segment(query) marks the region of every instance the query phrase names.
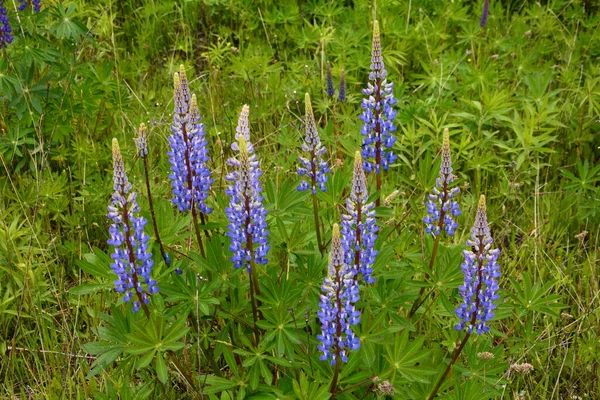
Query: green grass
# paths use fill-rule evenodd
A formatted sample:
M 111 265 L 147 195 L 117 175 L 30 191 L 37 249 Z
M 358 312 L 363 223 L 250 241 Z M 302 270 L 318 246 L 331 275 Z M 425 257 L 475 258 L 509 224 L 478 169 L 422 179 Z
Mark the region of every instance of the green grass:
M 362 321 L 356 328 L 362 344 L 341 371 L 338 399 L 384 398 L 376 385 L 389 380 L 400 399 L 426 399 L 463 334 L 454 330 L 462 256 L 480 194 L 486 194 L 493 238 L 502 252 L 499 307 L 489 334 L 470 339 L 439 396 L 450 399 L 599 399 L 600 297 L 598 270 L 600 219 L 598 149 L 600 145 L 600 9 L 590 1 L 492 1 L 487 28 L 478 26 L 483 1 L 454 0 L 273 2 L 268 1 L 46 0 L 41 13 L 21 12 L 18 20 L 11 0 L 6 1 L 15 39 L 0 58 L 0 398 L 110 398 L 311 399 L 327 398 L 333 368 L 318 359 L 318 298 L 328 259 L 317 252 L 310 196 L 297 192 L 297 157 L 303 137 L 304 92 L 310 92 L 323 142 L 335 156 L 334 130 L 340 129 L 344 164 L 334 166 L 326 193 L 319 195 L 324 236 L 328 242 L 350 185 L 352 158 L 361 141 L 360 105 L 369 72 L 372 19 L 380 20 L 385 63 L 398 101 L 396 163 L 383 178 L 382 196 L 400 191 L 389 207 L 379 207 L 379 255 L 374 266 L 375 286 L 361 288 Z M 141 160 L 137 158 L 133 138 L 140 121 L 149 125 L 150 169 L 161 237 L 184 274 L 177 277 L 161 260 L 157 243 L 154 247 L 155 271 L 162 292 L 152 298 L 150 322 L 119 300 L 109 262 L 107 207 L 112 190 L 111 138 L 119 138 L 128 172 L 145 216 L 149 217 Z M 261 161 L 270 234 L 269 264 L 260 271 L 262 340 L 258 346 L 251 342 L 252 317 L 247 272 L 233 269 L 228 250 L 225 181 L 237 118 L 243 104 L 250 105 L 251 134 Z M 207 259 L 200 257 L 190 217 L 172 208 L 167 155 L 173 108 L 172 74 L 185 65 L 206 127 L 213 178 Z M 449 128 L 463 214 L 455 238 L 443 237 L 430 280 L 424 277 L 434 241 L 423 232 L 424 200 L 436 181 L 443 128 Z M 336 85 L 342 68 L 347 72 L 348 102 L 334 105 L 325 95 L 325 61 L 331 62 Z M 411 319 L 407 315 L 422 286 L 433 294 Z M 524 362 L 534 366 L 533 372 L 521 376 L 508 367 Z M 376 198 L 374 175 L 368 175 L 371 195 Z M 492 361 L 477 357 L 480 352 L 493 352 Z

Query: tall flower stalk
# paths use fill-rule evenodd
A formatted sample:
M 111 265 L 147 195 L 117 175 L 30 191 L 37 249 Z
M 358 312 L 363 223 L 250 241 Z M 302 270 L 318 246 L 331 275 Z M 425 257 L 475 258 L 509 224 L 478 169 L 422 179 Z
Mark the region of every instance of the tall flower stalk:
M 368 203 L 368 195 L 366 178 L 363 166 L 363 161 L 360 152 L 356 151 L 355 157 L 351 192 L 349 197 L 346 201 L 346 212 L 342 216 L 342 242 L 344 247 L 346 263 L 351 267 L 355 274 L 355 279 L 361 273 L 366 283 L 371 284 L 376 281 L 372 276 L 372 266 L 378 252 L 374 248 L 378 230 L 375 217 L 375 207 L 374 203 Z
M 464 261 L 461 266 L 464 277 L 464 283 L 458 288 L 463 302 L 455 311 L 460 322 L 454 328 L 460 330 L 466 330 L 466 334 L 460 345 L 456 349 L 450 362 L 438 381 L 428 399 L 433 399 L 464 348 L 469 338 L 474 332 L 480 335 L 489 332 L 487 324 L 494 316 L 495 302 L 499 297 L 497 293 L 498 289 L 498 279 L 500 275 L 500 268 L 498 264 L 499 250 L 490 248 L 493 243 L 487 219 L 485 195 L 481 195 L 473 228 L 471 230 L 471 236 L 467 241 L 467 245 L 472 249 L 463 251 Z
M 334 396 L 337 389 L 339 373 L 342 362 L 347 362 L 348 352 L 360 348 L 360 339 L 356 337 L 351 327 L 360 323 L 360 312 L 355 308 L 355 304 L 359 299 L 359 289 L 354 277 L 356 272 L 345 262 L 345 253 L 338 224 L 334 224 L 332 235 L 328 274 L 323 283 L 320 299 L 318 316 L 322 326 L 322 333 L 316 337 L 321 343 L 317 348 L 323 353 L 320 358 L 325 361 L 329 361 L 335 368 L 330 391 Z
M 443 134 L 441 154 L 441 163 L 438 177 L 436 180 L 436 184 L 428 198 L 426 204 L 427 214 L 423 219 L 425 226 L 425 233 L 434 235 L 434 243 L 431 257 L 429 263 L 428 270 L 431 271 L 436 258 L 442 232 L 443 231 L 449 236 L 453 236 L 458 226 L 455 218 L 461 214 L 460 206 L 455 198 L 460 191 L 459 187 L 450 187 L 456 178 L 453 173 L 449 134 L 449 130 L 445 128 Z M 412 317 L 424 301 L 427 296 L 423 297 L 424 287 L 420 291 L 411 309 L 408 316 Z
M 212 181 L 210 172 L 207 166 L 209 159 L 204 129 L 201 119 L 195 94 L 191 96 L 187 76 L 182 64 L 179 72 L 174 74 L 174 119 L 171 129 L 172 133 L 169 137 L 171 149 L 168 154 L 171 167 L 170 177 L 173 195 L 173 202 L 181 212 L 191 210 L 194 227 L 201 253 L 204 257 L 205 255 L 198 223 L 198 216 L 204 225 L 205 217 L 213 210 L 205 204 Z
M 142 160 L 145 177 L 146 187 L 149 204 L 155 237 L 160 249 L 161 254 L 165 262 L 168 266 L 171 264 L 171 260 L 165 250 L 162 240 L 161 240 L 157 224 L 153 200 L 150 183 L 148 160 L 148 150 L 147 129 L 145 124 L 141 122 L 135 140 L 137 147 L 139 156 Z M 177 269 L 176 272 L 181 275 L 181 270 Z
M 319 251 L 323 254 L 324 248 L 321 232 L 319 216 L 318 212 L 319 208 L 317 194 L 317 188 L 322 191 L 326 191 L 326 183 L 330 169 L 327 163 L 323 158 L 326 149 L 322 144 L 318 132 L 311 103 L 310 95 L 306 92 L 305 97 L 305 118 L 304 122 L 305 132 L 305 140 L 302 146 L 302 150 L 306 153 L 308 157 L 298 157 L 302 167 L 297 168 L 298 175 L 308 178 L 302 180 L 300 184 L 297 188 L 300 191 L 311 189 L 313 205 L 313 213 Z
M 269 250 L 266 216 L 267 213 L 263 205 L 262 187 L 259 179 L 262 174 L 249 134 L 249 107 L 244 105 L 240 114 L 235 136 L 236 141 L 232 145 L 232 149 L 237 152 L 237 156 L 229 159 L 227 163 L 235 169 L 225 177 L 230 184 L 225 193 L 230 197 L 229 205 L 225 210 L 229 221 L 228 233 L 231 243 L 229 249 L 232 253 L 231 259 L 235 268 L 245 267 L 250 277 L 250 291 L 256 339 L 258 344 L 258 329 L 256 323 L 258 319 L 258 309 L 255 295 L 259 294 L 259 287 L 254 264 L 268 264 L 267 254 Z
M 330 62 L 327 62 L 326 67 L 326 80 L 327 88 L 326 92 L 328 97 L 332 99 L 335 94 L 335 86 L 334 86 Z
M 137 312 L 141 306 L 147 318 L 150 314 L 147 305 L 150 301 L 150 295 L 157 293 L 159 288 L 151 276 L 152 269 L 154 262 L 148 248 L 149 236 L 143 231 L 148 220 L 137 215 L 140 210 L 136 198 L 136 192 L 132 191 L 132 186 L 128 179 L 117 139 L 113 139 L 112 142 L 114 190 L 111 203 L 108 207 L 108 216 L 113 222 L 109 229 L 110 239 L 106 242 L 114 248 L 111 266 L 118 278 L 114 283 L 117 292 L 123 293 L 123 302 L 133 301 L 133 311 Z
M 363 111 L 360 118 L 364 123 L 361 133 L 364 137 L 362 155 L 365 160 L 364 167 L 367 172 L 375 171 L 376 175 L 376 189 L 380 192 L 382 183 L 381 175 L 383 170 L 387 171 L 391 163 L 395 162 L 397 157 L 391 150 L 396 140 L 392 133 L 396 131 L 396 127 L 393 121 L 397 113 L 393 107 L 397 102 L 393 94 L 393 82 L 387 82 L 387 73 L 383 60 L 379 24 L 377 20 L 373 22 L 372 54 L 368 86 L 362 93 L 367 97 L 362 100 Z M 375 202 L 378 207 L 380 203 L 379 197 Z
M 489 0 L 485 0 L 484 3 L 481 17 L 480 22 L 480 27 L 484 28 L 487 24 L 489 13 Z
M 340 74 L 339 83 L 338 98 L 337 98 L 339 102 L 344 103 L 346 100 L 346 88 L 345 73 L 344 69 L 342 69 Z

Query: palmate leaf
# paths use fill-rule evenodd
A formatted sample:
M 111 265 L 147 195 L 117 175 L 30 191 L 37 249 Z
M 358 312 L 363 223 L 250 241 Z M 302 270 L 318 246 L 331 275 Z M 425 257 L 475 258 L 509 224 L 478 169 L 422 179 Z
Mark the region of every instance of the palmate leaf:
M 413 341 L 409 341 L 409 333 L 406 331 L 396 336 L 394 344 L 386 346 L 386 355 L 384 355 L 390 365 L 386 375 L 392 383 L 396 383 L 399 378 L 411 382 L 430 382 L 426 375 L 434 374 L 434 370 L 418 365 L 419 362 L 428 356 L 428 352 L 421 349 L 424 340 L 424 336 L 419 337 Z
M 12 98 L 15 93 L 20 89 L 20 84 L 18 79 L 12 76 L 0 72 L 0 100 Z M 0 71 L 8 71 L 8 60 L 2 59 L 0 62 Z
M 112 282 L 116 276 L 109 267 L 112 262 L 111 257 L 98 248 L 94 247 L 93 249 L 94 253 L 88 253 L 84 255 L 85 261 L 81 260 L 77 261 L 77 265 L 84 271 L 90 275 L 109 280 Z
M 558 295 L 549 293 L 555 286 L 555 281 L 550 281 L 542 285 L 538 282 L 532 284 L 531 278 L 528 273 L 522 273 L 523 282 L 520 283 L 513 279 L 510 279 L 512 285 L 515 292 L 511 297 L 517 304 L 516 311 L 519 317 L 521 317 L 532 311 L 536 311 L 558 318 L 560 310 L 566 308 L 566 305 L 560 303 L 561 297 Z
M 88 373 L 88 377 L 94 376 L 122 355 L 127 348 L 129 341 L 127 337 L 128 333 L 132 332 L 132 321 L 118 307 L 113 305 L 111 308 L 111 315 L 106 314 L 102 314 L 101 318 L 105 321 L 105 325 L 98 328 L 97 333 L 100 341 L 88 343 L 83 345 L 83 350 L 90 354 L 99 355 L 92 365 L 91 369 Z
M 236 388 L 240 385 L 239 382 L 215 376 L 209 375 L 201 379 L 208 385 L 203 388 L 204 393 L 208 394 L 212 394 L 219 393 Z
M 311 380 L 310 381 L 304 372 L 300 372 L 299 380 L 293 380 L 293 389 L 295 396 L 298 400 L 326 400 L 330 398 L 329 388 L 327 384 L 320 384 Z
M 152 316 L 149 322 L 143 331 L 127 334 L 130 344 L 127 349 L 128 354 L 139 355 L 149 351 L 155 350 L 161 352 L 169 350 L 178 350 L 182 348 L 184 344 L 178 341 L 190 330 L 185 325 L 185 318 L 178 318 L 173 324 L 167 324 L 162 318 Z
M 62 3 L 58 3 L 55 9 L 52 10 L 51 14 L 56 18 L 57 22 L 50 27 L 50 32 L 58 39 L 69 39 L 75 41 L 79 40 L 88 31 L 85 25 L 75 19 L 76 9 L 76 5 L 73 3 L 69 4 L 65 7 Z

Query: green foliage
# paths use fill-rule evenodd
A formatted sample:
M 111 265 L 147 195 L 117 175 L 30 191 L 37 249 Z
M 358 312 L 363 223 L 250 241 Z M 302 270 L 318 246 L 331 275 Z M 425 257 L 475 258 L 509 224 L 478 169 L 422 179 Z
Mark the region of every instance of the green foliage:
M 600 44 L 598 7 L 588 1 L 492 1 L 487 28 L 478 27 L 482 1 L 328 1 L 294 2 L 248 1 L 48 0 L 40 13 L 8 11 L 15 39 L 0 59 L 0 397 L 127 399 L 164 398 L 251 399 L 329 399 L 334 368 L 318 358 L 318 301 L 328 259 L 317 247 L 309 195 L 297 192 L 297 154 L 301 145 L 304 92 L 312 94 L 320 133 L 333 165 L 327 192 L 318 194 L 323 235 L 328 243 L 333 223 L 339 222 L 352 173 L 352 156 L 360 144 L 360 105 L 370 63 L 371 20 L 380 19 L 384 57 L 398 103 L 397 162 L 383 178 L 382 198 L 398 189 L 398 198 L 377 209 L 379 232 L 373 286 L 361 287 L 361 323 L 356 328 L 362 345 L 341 368 L 336 399 L 427 398 L 464 334 L 454 330 L 462 257 L 479 194 L 486 194 L 494 242 L 501 250 L 501 296 L 490 334 L 470 339 L 439 393 L 447 399 L 598 398 L 600 292 L 597 269 L 600 181 L 597 150 L 600 145 Z M 110 138 L 117 137 L 144 216 L 150 219 L 143 175 L 132 138 L 138 123 L 149 125 L 150 172 L 158 229 L 175 265 L 164 265 L 153 235 L 154 275 L 161 289 L 150 304 L 150 317 L 133 313 L 114 291 L 107 237 L 106 207 L 112 190 Z M 251 132 L 264 173 L 263 182 L 270 234 L 269 264 L 258 268 L 260 318 L 254 328 L 247 271 L 234 270 L 229 259 L 224 187 L 237 116 L 241 104 L 250 104 Z M 202 229 L 208 257 L 202 258 L 194 243 L 190 217 L 176 212 L 171 205 L 166 155 L 172 111 L 172 76 L 181 62 L 186 66 L 207 132 L 214 182 L 209 202 L 216 209 Z M 437 178 L 442 129 L 449 128 L 463 214 L 455 237 L 442 240 L 430 268 L 433 240 L 423 232 L 424 200 Z M 335 83 L 345 69 L 349 101 L 341 105 L 325 97 L 325 62 L 331 62 Z M 535 368 L 527 375 L 518 375 L 508 366 L 528 362 Z M 407 315 L 422 289 L 425 301 L 414 316 Z M 384 393 L 384 381 L 394 390 Z

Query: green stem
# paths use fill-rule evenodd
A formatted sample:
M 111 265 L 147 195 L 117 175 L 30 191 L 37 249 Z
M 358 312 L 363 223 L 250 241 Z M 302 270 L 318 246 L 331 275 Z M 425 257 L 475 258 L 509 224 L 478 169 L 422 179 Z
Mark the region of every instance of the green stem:
M 142 156 L 145 175 L 146 186 L 149 204 L 150 211 L 156 240 L 158 242 L 161 254 L 166 264 L 169 265 L 169 260 L 164 248 L 162 241 L 160 237 L 156 219 L 154 207 L 153 200 L 151 192 L 147 156 Z
M 428 398 L 430 400 L 434 399 L 436 395 L 448 374 L 464 348 L 467 342 L 471 335 L 471 333 L 467 333 L 465 337 L 459 346 L 454 352 L 453 356 L 449 364 L 444 371 L 437 383 L 432 392 Z
M 367 383 L 372 382 L 373 382 L 374 378 L 369 378 L 367 379 L 352 385 L 343 390 L 336 393 L 336 395 L 339 395 L 347 392 L 351 390 L 361 386 Z
M 338 353 L 338 357 L 336 357 L 336 362 L 335 366 L 334 373 L 330 389 L 330 393 L 332 394 L 332 399 L 336 399 L 338 381 L 341 364 L 341 358 Z
M 253 319 L 253 328 L 256 345 L 257 347 L 260 341 L 260 336 L 259 329 L 257 324 L 258 318 L 258 314 L 257 299 L 254 297 L 257 292 L 257 287 L 258 283 L 257 278 L 255 278 L 256 271 L 254 269 L 254 262 L 252 262 L 251 267 L 251 271 L 249 275 L 250 293 L 252 311 Z
M 199 228 L 197 211 L 196 211 L 194 202 L 192 201 L 191 209 L 196 238 L 197 239 L 201 255 L 204 259 L 206 257 L 203 244 L 202 241 L 201 233 Z
M 408 318 L 411 318 L 416 312 L 419 308 L 424 302 L 429 294 L 423 297 L 423 294 L 425 290 L 425 287 L 422 287 L 419 292 L 417 299 L 414 302 L 408 315 Z M 428 270 L 431 271 L 436 257 L 441 235 L 439 233 L 435 239 L 432 253 L 428 267 Z M 425 279 L 429 278 L 428 272 L 425 272 Z M 441 218 L 439 219 L 443 221 Z

